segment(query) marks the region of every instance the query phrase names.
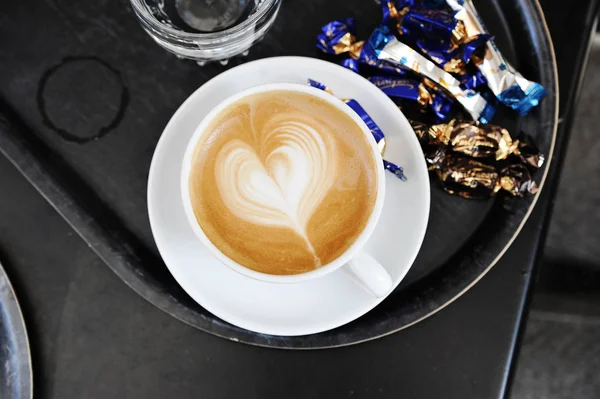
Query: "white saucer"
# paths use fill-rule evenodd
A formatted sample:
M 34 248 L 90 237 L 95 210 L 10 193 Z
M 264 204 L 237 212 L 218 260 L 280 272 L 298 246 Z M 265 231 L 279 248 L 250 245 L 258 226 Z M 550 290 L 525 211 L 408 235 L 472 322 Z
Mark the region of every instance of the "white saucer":
M 179 183 L 182 160 L 186 145 L 198 124 L 211 109 L 226 98 L 240 91 L 260 84 L 285 82 L 305 84 L 310 77 L 330 87 L 339 98 L 354 98 L 360 103 L 386 134 L 387 146 L 385 158 L 403 166 L 409 181 L 403 182 L 386 171 L 386 198 L 380 220 L 365 249 L 388 270 L 396 287 L 411 267 L 423 240 L 428 219 L 430 199 L 428 174 L 420 146 L 407 120 L 390 99 L 364 78 L 340 66 L 316 59 L 300 57 L 278 57 L 255 61 L 234 68 L 217 76 L 195 91 L 181 106 L 168 123 L 156 148 L 150 169 L 148 187 L 148 207 L 151 226 L 157 246 L 170 272 L 187 293 L 202 306 L 216 316 L 234 325 L 260 333 L 276 335 L 302 335 L 320 332 L 338 327 L 363 315 L 380 303 L 385 298 L 376 298 L 354 283 L 349 276 L 341 269 L 318 279 L 292 284 L 276 284 L 257 281 L 238 274 L 219 262 L 205 249 L 188 224 L 181 201 Z

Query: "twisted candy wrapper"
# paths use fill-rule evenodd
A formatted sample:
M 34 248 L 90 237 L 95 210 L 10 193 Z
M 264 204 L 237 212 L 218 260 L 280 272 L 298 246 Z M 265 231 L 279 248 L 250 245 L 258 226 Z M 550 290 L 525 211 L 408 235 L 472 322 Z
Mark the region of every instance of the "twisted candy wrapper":
M 531 109 L 538 105 L 540 101 L 547 93 L 543 86 L 535 82 L 526 79 L 508 63 L 493 41 L 492 39 L 486 43 L 484 55 L 476 58 L 475 62 L 482 74 L 486 78 L 488 86 L 494 94 L 502 103 L 523 115 L 528 114 Z M 456 12 L 455 18 L 463 22 L 468 36 L 472 37 L 488 33 L 478 13 L 471 0 L 446 0 L 447 4 Z
M 406 71 L 385 61 L 378 60 L 375 52 L 367 42 L 356 42 L 354 21 L 351 17 L 345 20 L 333 21 L 325 25 L 318 37 L 317 47 L 322 51 L 329 54 L 347 54 L 352 57 L 343 60 L 342 65 L 355 72 L 364 72 L 364 66 L 377 74 L 369 79 L 379 87 L 394 85 L 394 90 L 384 90 L 390 97 L 416 101 L 423 111 L 430 109 L 438 120 L 444 121 L 449 119 L 449 115 L 454 101 L 450 96 L 438 88 L 436 84 L 421 77 L 420 83 L 413 79 L 419 90 L 417 97 L 413 93 L 398 86 L 394 81 L 402 81 L 411 80 L 405 77 Z M 381 72 L 388 76 L 380 76 Z
M 544 161 L 544 157 L 529 138 L 522 134 L 519 139 L 513 140 L 507 130 L 495 125 L 487 125 L 474 121 L 453 121 L 447 124 L 427 125 L 419 122 L 411 121 L 412 126 L 423 148 L 431 170 L 435 171 L 445 190 L 453 194 L 457 194 L 467 198 L 486 198 L 502 190 L 514 196 L 537 193 L 537 186 L 529 170 L 541 167 Z
M 381 26 L 374 31 L 368 42 L 374 50 L 379 60 L 384 60 L 413 71 L 434 82 L 450 93 L 464 108 L 471 116 L 475 120 L 479 120 L 486 122 L 490 120 L 495 110 L 480 94 L 472 90 L 462 88 L 460 81 L 455 78 L 449 73 L 445 71 L 407 45 L 398 41 L 390 30 L 385 26 Z
M 410 4 L 400 4 L 392 0 L 384 2 L 383 13 L 383 24 L 387 26 L 394 25 L 394 30 L 402 37 L 402 41 L 410 43 L 427 55 L 438 65 L 447 72 L 459 74 L 459 80 L 470 89 L 486 84 L 485 78 L 477 68 L 466 68 L 475 52 L 482 52 L 486 43 L 491 39 L 491 35 L 484 33 L 474 36 L 468 36 L 463 22 L 454 18 L 454 14 L 435 9 L 420 7 L 414 7 Z M 387 10 L 397 10 L 391 13 Z
M 358 65 L 364 65 L 373 69 L 400 76 L 405 73 L 401 68 L 379 60 L 372 49 L 362 41 L 356 41 L 355 18 L 346 18 L 348 19 L 332 21 L 321 28 L 321 32 L 317 37 L 317 48 L 325 53 L 335 55 L 340 55 L 345 54 L 349 55 L 354 62 L 345 60 L 352 70 L 358 71 Z
M 531 138 L 522 133 L 515 141 L 506 129 L 492 124 L 484 124 L 474 121 L 457 121 L 453 120 L 448 124 L 427 125 L 419 122 L 411 121 L 412 126 L 417 136 L 422 144 L 431 145 L 442 144 L 451 148 L 453 152 L 458 153 L 474 158 L 490 158 L 498 161 L 515 159 L 534 168 L 538 168 L 542 166 L 545 160 L 544 156 L 536 147 Z
M 536 194 L 538 188 L 527 168 L 521 164 L 510 165 L 499 170 L 495 167 L 467 157 L 440 154 L 437 161 L 433 167 L 445 191 L 451 194 L 456 194 L 466 198 L 487 198 L 503 190 L 513 196 L 521 197 L 527 194 Z

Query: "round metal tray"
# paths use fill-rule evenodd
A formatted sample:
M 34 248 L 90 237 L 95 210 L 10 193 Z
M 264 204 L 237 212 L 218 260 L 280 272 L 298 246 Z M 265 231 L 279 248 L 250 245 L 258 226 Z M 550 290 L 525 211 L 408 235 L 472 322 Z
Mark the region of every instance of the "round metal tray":
M 13 399 L 29 399 L 33 397 L 33 389 L 31 359 L 28 339 L 22 314 L 11 284 L 1 264 L 0 265 L 0 366 L 0 398 Z
M 428 230 L 418 258 L 403 282 L 382 304 L 361 318 L 337 329 L 313 335 L 297 337 L 283 337 L 258 334 L 235 327 L 217 318 L 191 300 L 181 289 L 170 281 L 155 278 L 132 265 L 122 268 L 111 266 L 120 277 L 142 296 L 173 316 L 201 330 L 235 341 L 267 347 L 305 349 L 333 347 L 355 344 L 387 335 L 421 321 L 449 304 L 480 280 L 502 256 L 518 234 L 531 212 L 539 195 L 516 199 L 503 196 L 487 201 L 468 200 L 446 194 L 433 178 L 431 188 L 431 210 Z M 546 155 L 547 162 L 534 176 L 542 188 L 547 173 L 554 146 L 557 125 L 558 95 L 557 68 L 550 37 L 540 5 L 535 0 L 491 0 L 479 8 L 490 32 L 495 36 L 496 43 L 508 59 L 525 77 L 540 82 L 548 91 L 547 97 L 525 118 L 509 110 L 500 110 L 493 122 L 503 126 L 516 133 L 524 131 L 533 136 L 542 152 Z M 361 15 L 360 9 L 375 6 L 369 2 L 357 2 L 355 15 Z M 367 26 L 373 26 L 379 21 L 358 21 Z M 317 32 L 304 32 L 309 36 Z

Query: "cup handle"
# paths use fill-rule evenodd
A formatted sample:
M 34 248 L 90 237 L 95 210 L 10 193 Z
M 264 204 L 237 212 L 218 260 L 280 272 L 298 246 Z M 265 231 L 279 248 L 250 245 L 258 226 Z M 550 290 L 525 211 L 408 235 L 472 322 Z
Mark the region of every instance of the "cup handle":
M 379 298 L 384 296 L 389 292 L 392 287 L 392 280 L 390 275 L 380 263 L 367 253 L 362 250 L 347 263 L 343 266 L 343 270 L 350 274 L 353 279 L 356 283 L 376 297 Z

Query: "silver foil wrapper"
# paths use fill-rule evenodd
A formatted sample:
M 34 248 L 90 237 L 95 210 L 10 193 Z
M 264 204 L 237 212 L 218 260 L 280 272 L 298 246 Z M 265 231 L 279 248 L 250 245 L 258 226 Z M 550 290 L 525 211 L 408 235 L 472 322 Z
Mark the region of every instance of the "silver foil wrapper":
M 489 40 L 486 45 L 484 57 L 474 60 L 477 66 L 485 78 L 490 89 L 500 101 L 518 112 L 522 115 L 526 115 L 533 107 L 537 106 L 542 98 L 546 95 L 546 91 L 542 85 L 526 79 L 508 63 L 493 41 Z M 447 4 L 456 12 L 455 18 L 463 22 L 467 35 L 472 36 L 488 33 L 486 28 L 471 0 L 446 0 Z
M 460 82 L 449 73 L 445 71 L 407 45 L 399 41 L 392 36 L 387 36 L 387 44 L 378 50 L 378 59 L 398 64 L 419 74 L 438 84 L 450 93 L 464 108 L 471 116 L 475 120 L 479 120 L 483 116 L 485 120 L 488 112 L 492 109 L 488 105 L 487 101 L 478 93 L 472 90 L 465 90 L 460 87 Z

